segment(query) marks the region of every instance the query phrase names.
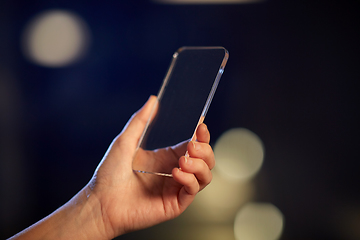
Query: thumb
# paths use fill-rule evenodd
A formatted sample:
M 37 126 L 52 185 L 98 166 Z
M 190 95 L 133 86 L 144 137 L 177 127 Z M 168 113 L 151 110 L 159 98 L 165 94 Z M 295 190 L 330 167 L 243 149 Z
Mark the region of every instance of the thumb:
M 132 116 L 118 137 L 116 141 L 118 144 L 120 153 L 123 155 L 125 154 L 132 158 L 134 156 L 138 143 L 150 117 L 152 112 L 156 109 L 158 102 L 156 96 L 150 96 L 146 103 L 145 103 L 141 109 L 140 109 L 134 114 Z
M 157 105 L 157 97 L 151 96 L 141 109 L 136 112 L 130 119 L 122 131 L 114 140 L 111 144 L 100 163 L 95 171 L 97 175 L 99 172 L 104 173 L 107 175 L 113 171 L 117 171 L 120 169 L 126 169 L 128 170 L 132 168 L 132 161 L 135 154 L 137 145 L 140 138 L 145 128 L 152 111 Z

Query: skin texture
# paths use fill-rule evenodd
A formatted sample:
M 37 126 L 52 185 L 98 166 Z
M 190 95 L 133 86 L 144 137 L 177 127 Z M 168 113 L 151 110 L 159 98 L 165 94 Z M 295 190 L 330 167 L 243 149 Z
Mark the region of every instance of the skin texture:
M 114 140 L 101 161 L 89 183 L 67 203 L 47 217 L 10 239 L 111 239 L 122 234 L 151 226 L 178 216 L 190 205 L 197 193 L 210 183 L 212 177 L 211 170 L 215 164 L 213 152 L 209 144 L 210 134 L 205 124 L 199 125 L 196 133 L 197 141 L 184 142 L 172 147 L 150 151 L 145 151 L 141 148 L 137 149 L 137 145 L 144 129 L 152 108 L 157 102 L 156 97 L 151 96 L 145 105 L 133 115 L 123 130 Z M 132 169 L 134 163 L 147 169 L 153 169 L 173 174 L 173 178 L 141 173 L 136 173 Z M 187 149 L 189 157 L 181 156 Z

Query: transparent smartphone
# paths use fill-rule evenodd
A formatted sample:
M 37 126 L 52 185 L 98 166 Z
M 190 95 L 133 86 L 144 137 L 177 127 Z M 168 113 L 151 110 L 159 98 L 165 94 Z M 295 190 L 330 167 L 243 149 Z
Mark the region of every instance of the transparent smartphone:
M 139 142 L 139 148 L 144 151 L 166 148 L 164 147 L 172 146 L 189 139 L 196 140 L 195 132 L 199 124 L 203 122 L 215 92 L 229 55 L 227 50 L 222 47 L 183 47 L 174 53 L 171 63 L 162 85 L 158 94 L 158 102 L 154 109 L 142 136 Z M 144 173 L 150 173 L 165 176 L 171 176 L 171 174 L 164 172 L 166 170 L 150 167 L 156 164 L 148 164 L 141 160 L 137 161 L 134 158 L 133 167 L 134 171 Z M 187 154 L 185 150 L 183 155 Z

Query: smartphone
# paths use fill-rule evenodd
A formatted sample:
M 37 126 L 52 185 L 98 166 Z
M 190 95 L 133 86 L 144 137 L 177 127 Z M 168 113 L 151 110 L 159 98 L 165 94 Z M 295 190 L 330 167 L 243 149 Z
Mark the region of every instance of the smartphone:
M 139 142 L 139 147 L 145 150 L 153 150 L 171 146 L 183 141 L 191 139 L 195 141 L 195 132 L 199 124 L 203 122 L 227 62 L 229 54 L 225 48 L 221 47 L 182 47 L 175 52 L 168 70 L 158 94 L 158 103 L 149 119 L 148 124 Z M 147 169 L 138 169 L 138 172 L 147 172 Z

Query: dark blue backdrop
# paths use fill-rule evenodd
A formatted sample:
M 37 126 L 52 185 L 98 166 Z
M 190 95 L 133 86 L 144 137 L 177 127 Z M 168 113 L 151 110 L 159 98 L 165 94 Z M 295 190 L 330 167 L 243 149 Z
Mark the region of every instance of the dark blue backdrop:
M 212 144 L 224 131 L 234 127 L 245 127 L 256 133 L 264 142 L 266 153 L 263 169 L 255 180 L 258 192 L 255 200 L 271 202 L 280 208 L 286 217 L 286 225 L 283 239 L 349 239 L 340 230 L 342 222 L 344 209 L 360 209 L 358 149 L 358 91 L 356 83 L 359 79 L 359 32 L 358 4 L 354 1 L 299 1 L 271 0 L 255 4 L 231 5 L 167 6 L 145 1 L 76 1 L 72 0 L 28 1 L 15 0 L 0 2 L 0 51 L 1 125 L 1 197 L 0 238 L 8 237 L 45 216 L 64 203 L 87 183 L 111 140 L 119 133 L 129 117 L 144 103 L 150 94 L 156 94 L 169 64 L 173 52 L 179 47 L 187 45 L 218 45 L 226 47 L 230 53 L 230 58 L 208 114 L 206 121 L 212 134 Z M 20 38 L 24 27 L 30 19 L 41 11 L 55 8 L 71 10 L 79 14 L 90 26 L 92 43 L 85 58 L 74 65 L 57 69 L 40 67 L 24 59 L 20 46 Z M 123 239 L 147 236 L 147 231 L 128 235 Z

